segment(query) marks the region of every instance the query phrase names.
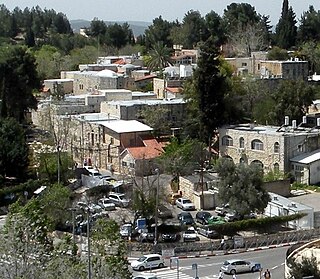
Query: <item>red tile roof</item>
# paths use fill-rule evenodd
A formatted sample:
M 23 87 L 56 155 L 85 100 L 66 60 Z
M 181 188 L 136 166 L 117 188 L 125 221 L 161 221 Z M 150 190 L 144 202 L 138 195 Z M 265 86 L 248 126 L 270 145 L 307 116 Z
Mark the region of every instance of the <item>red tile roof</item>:
M 163 145 L 156 140 L 157 139 L 151 138 L 153 139 L 145 139 L 143 140 L 144 146 L 140 147 L 133 147 L 127 148 L 128 152 L 131 154 L 134 159 L 152 159 L 160 156 L 164 151 L 162 147 Z
M 144 76 L 140 78 L 135 79 L 136 83 L 138 81 L 141 81 L 155 78 L 157 76 L 155 75 L 148 75 Z

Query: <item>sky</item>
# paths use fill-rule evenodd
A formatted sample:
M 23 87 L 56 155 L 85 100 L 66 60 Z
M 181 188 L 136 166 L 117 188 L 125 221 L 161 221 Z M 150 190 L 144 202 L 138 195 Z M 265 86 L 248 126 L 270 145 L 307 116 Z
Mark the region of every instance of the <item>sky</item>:
M 61 12 L 67 16 L 68 20 L 82 19 L 91 21 L 95 18 L 106 21 L 139 21 L 150 22 L 161 15 L 163 19 L 170 21 L 177 20 L 181 22 L 185 14 L 190 10 L 199 11 L 203 17 L 212 10 L 222 15 L 225 8 L 232 3 L 248 3 L 255 7 L 256 11 L 261 14 L 270 16 L 271 23 L 274 27 L 277 23 L 281 14 L 282 4 L 283 0 L 249 0 L 245 1 L 209 0 L 127 0 L 122 1 L 116 0 L 97 0 L 93 1 L 87 0 L 2 0 L 2 2 L 11 12 L 16 6 L 21 9 L 34 7 L 38 5 L 42 10 L 47 9 L 53 9 L 57 12 Z M 320 0 L 289 0 L 289 4 L 293 9 L 299 21 L 303 12 L 309 10 L 309 5 L 313 5 L 316 11 L 320 10 Z

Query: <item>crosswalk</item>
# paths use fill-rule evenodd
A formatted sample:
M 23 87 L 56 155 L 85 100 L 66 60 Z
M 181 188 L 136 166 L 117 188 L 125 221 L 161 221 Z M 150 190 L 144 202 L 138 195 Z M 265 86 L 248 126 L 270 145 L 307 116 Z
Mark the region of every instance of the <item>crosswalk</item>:
M 133 275 L 135 276 L 143 274 L 150 274 L 156 275 L 158 279 L 173 279 L 177 278 L 182 279 L 194 279 L 194 277 L 184 273 L 183 270 L 179 271 L 179 275 L 176 269 L 164 268 L 165 269 L 161 269 L 153 270 L 149 273 L 149 271 L 144 272 L 142 273 L 138 272 L 135 274 Z M 212 275 L 210 276 L 202 276 L 198 278 L 200 279 L 217 279 L 218 277 L 218 275 Z

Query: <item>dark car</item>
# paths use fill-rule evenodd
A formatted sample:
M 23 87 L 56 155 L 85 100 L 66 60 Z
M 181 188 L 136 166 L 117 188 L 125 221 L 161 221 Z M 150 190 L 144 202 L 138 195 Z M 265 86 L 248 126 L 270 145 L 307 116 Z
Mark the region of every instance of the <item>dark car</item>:
M 202 235 L 207 237 L 208 238 L 217 238 L 219 237 L 219 233 L 216 231 L 210 228 L 210 227 L 206 225 L 198 228 L 198 233 Z
M 171 210 L 165 206 L 163 205 L 159 205 L 158 208 L 158 217 L 162 219 L 171 218 L 173 218 L 173 215 Z
M 179 220 L 181 225 L 190 225 L 194 224 L 194 220 L 192 216 L 189 212 L 183 212 L 179 213 L 177 217 L 178 217 L 178 221 Z
M 195 216 L 197 222 L 204 225 L 208 224 L 208 218 L 209 220 L 212 216 L 210 212 L 204 211 L 199 211 L 198 213 L 197 211 L 196 218 Z
M 173 242 L 178 240 L 178 236 L 177 233 L 173 232 L 165 232 L 167 233 L 162 233 L 161 236 L 161 240 L 164 242 Z

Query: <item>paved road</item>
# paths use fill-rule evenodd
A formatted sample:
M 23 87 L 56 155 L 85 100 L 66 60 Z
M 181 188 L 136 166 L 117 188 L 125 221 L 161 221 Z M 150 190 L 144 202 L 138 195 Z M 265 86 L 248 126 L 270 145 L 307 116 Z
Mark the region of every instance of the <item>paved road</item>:
M 231 255 L 226 255 L 203 258 L 181 259 L 179 261 L 180 269 L 178 278 L 177 269 L 171 269 L 168 267 L 161 269 L 152 270 L 151 273 L 156 274 L 161 279 L 173 279 L 177 278 L 182 279 L 193 279 L 195 276 L 195 272 L 192 268 L 192 263 L 197 263 L 198 267 L 198 275 L 200 279 L 216 279 L 219 272 L 219 269 L 224 261 L 232 258 L 257 261 L 261 263 L 264 269 L 269 268 L 272 274 L 272 278 L 284 278 L 284 264 L 285 254 L 288 248 L 289 247 L 283 247 L 281 248 L 270 249 Z M 255 273 L 249 273 L 236 275 L 238 279 L 259 279 L 260 276 L 259 271 Z M 225 275 L 224 279 L 231 279 L 232 275 Z M 134 272 L 134 275 L 139 274 L 139 272 Z M 169 261 L 166 262 L 169 266 Z

